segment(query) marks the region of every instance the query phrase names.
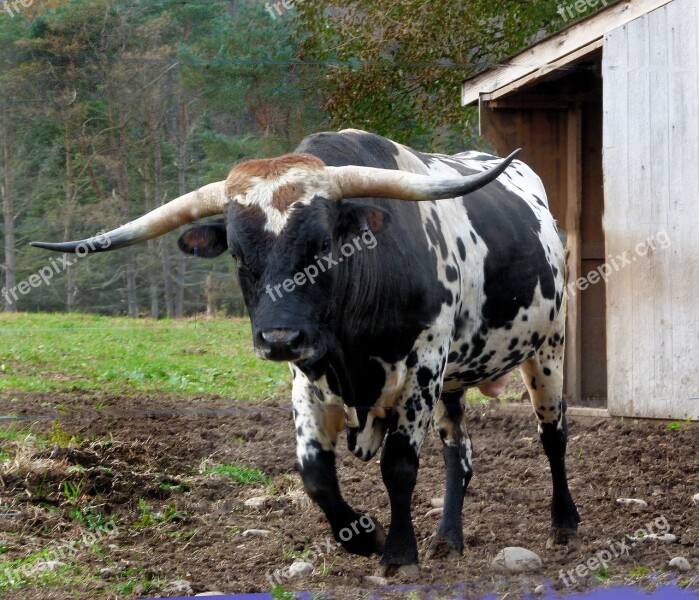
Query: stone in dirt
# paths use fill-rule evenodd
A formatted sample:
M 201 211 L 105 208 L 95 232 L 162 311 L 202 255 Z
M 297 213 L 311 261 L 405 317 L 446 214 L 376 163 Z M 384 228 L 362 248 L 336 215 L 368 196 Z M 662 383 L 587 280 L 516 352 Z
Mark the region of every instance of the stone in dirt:
M 247 529 L 242 534 L 243 537 L 265 537 L 271 534 L 271 531 L 262 529 Z
M 676 569 L 680 571 L 691 571 L 692 567 L 688 560 L 683 557 L 675 557 L 670 561 L 668 566 L 671 568 Z
M 692 499 L 695 504 L 699 504 L 699 493 L 698 493 L 694 495 Z
M 288 572 L 288 577 L 292 577 L 308 575 L 312 573 L 314 569 L 313 565 L 310 563 L 302 561 L 296 561 L 289 567 Z
M 492 566 L 495 571 L 503 573 L 521 573 L 539 570 L 543 566 L 541 558 L 535 553 L 525 548 L 517 547 L 507 547 L 500 551 L 492 562 Z
M 428 511 L 425 515 L 425 517 L 429 517 L 437 515 L 441 515 L 443 512 L 443 508 L 439 507 L 438 508 L 434 508 Z
M 648 503 L 645 500 L 633 498 L 619 498 L 615 501 L 619 504 L 627 506 L 633 506 L 644 507 L 642 508 L 648 507 Z
M 435 497 L 430 500 L 430 505 L 435 508 L 443 508 L 444 504 L 444 499 L 440 497 Z
M 640 541 L 652 541 L 669 542 L 673 542 L 677 541 L 677 536 L 668 533 L 664 534 L 659 534 L 651 533 L 640 538 Z
M 188 581 L 179 579 L 168 583 L 163 590 L 164 593 L 170 595 L 184 595 L 186 596 L 194 594 L 192 588 Z
M 368 583 L 380 586 L 384 586 L 388 585 L 388 579 L 374 575 L 364 576 L 364 580 Z
M 267 502 L 267 496 L 256 496 L 244 501 L 244 505 L 249 508 L 260 509 L 264 508 Z

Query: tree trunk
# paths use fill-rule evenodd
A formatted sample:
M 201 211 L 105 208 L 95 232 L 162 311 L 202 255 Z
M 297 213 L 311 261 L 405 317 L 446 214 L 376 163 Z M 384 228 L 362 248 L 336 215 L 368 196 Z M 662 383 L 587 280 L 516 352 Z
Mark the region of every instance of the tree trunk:
M 161 238 L 159 244 L 163 282 L 163 287 L 165 296 L 166 314 L 168 318 L 174 318 L 175 314 L 175 301 L 170 270 L 170 258 L 166 238 Z M 154 131 L 154 176 L 155 198 L 155 206 L 163 205 L 165 200 L 163 193 L 162 184 L 162 157 L 159 142 L 159 137 L 157 127 Z
M 152 319 L 159 319 L 159 305 L 157 279 L 158 271 L 156 246 L 154 240 L 150 238 L 147 242 L 148 273 L 149 279 L 150 313 Z M 150 160 L 147 158 L 143 174 L 145 208 L 149 212 L 155 208 L 156 204 L 155 200 L 152 196 L 151 174 L 150 167 Z M 158 142 L 153 135 L 151 138 L 151 146 Z M 154 127 L 151 126 L 151 132 Z
M 186 186 L 186 159 L 187 121 L 187 117 L 184 103 L 181 98 L 179 104 L 177 123 L 178 127 L 177 141 L 178 149 L 178 173 L 179 195 L 181 196 L 187 193 Z M 186 268 L 185 255 L 180 252 L 178 262 L 177 281 L 176 279 L 177 289 L 175 312 L 177 318 L 181 318 L 184 314 L 184 300 Z
M 205 287 L 206 293 L 206 313 L 208 317 L 213 317 L 215 314 L 215 280 L 214 271 L 212 270 L 207 274 Z
M 16 283 L 15 254 L 14 203 L 12 175 L 10 161 L 10 134 L 9 109 L 4 108 L 2 114 L 2 129 L 0 133 L 2 138 L 3 176 L 2 190 L 3 194 L 4 239 L 5 261 L 5 310 L 12 312 L 17 312 L 16 302 L 10 292 L 15 291 Z
M 118 185 L 122 203 L 122 208 L 125 220 L 130 220 L 130 194 L 128 178 L 128 156 L 126 142 L 126 128 L 123 119 L 123 110 L 120 100 L 116 104 L 119 136 L 118 145 Z M 126 275 L 128 316 L 134 318 L 138 316 L 138 305 L 136 277 L 135 252 L 133 248 L 128 249 Z
M 72 152 L 72 146 L 69 126 L 66 122 L 65 129 L 65 153 L 66 177 L 64 186 L 65 190 L 65 205 L 63 213 L 64 225 L 63 237 L 64 241 L 70 241 L 72 238 L 72 225 L 74 202 L 74 186 Z M 66 312 L 73 312 L 75 307 L 76 288 L 74 272 L 72 266 L 66 266 Z

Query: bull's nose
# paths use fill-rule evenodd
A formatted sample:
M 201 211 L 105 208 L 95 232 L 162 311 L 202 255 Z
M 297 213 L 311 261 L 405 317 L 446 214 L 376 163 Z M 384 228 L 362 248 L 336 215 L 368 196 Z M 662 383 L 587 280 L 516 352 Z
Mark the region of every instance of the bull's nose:
M 271 360 L 284 361 L 292 361 L 297 360 L 301 357 L 305 350 L 305 336 L 301 330 L 283 329 L 267 329 L 259 332 L 257 338 L 257 348 L 264 358 Z

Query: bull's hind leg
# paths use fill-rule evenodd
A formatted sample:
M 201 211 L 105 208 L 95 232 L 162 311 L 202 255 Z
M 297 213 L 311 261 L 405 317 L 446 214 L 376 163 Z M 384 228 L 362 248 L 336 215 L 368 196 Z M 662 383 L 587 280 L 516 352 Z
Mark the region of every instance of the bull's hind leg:
M 536 355 L 523 363 L 520 369 L 525 384 L 528 389 L 538 423 L 538 428 L 542 444 L 550 465 L 553 485 L 553 493 L 551 509 L 552 525 L 546 547 L 556 544 L 567 544 L 574 541 L 580 519 L 576 506 L 569 491 L 565 463 L 565 457 L 567 441 L 566 403 L 562 396 L 564 343 L 561 335 L 551 333 Z
M 446 472 L 446 490 L 443 514 L 435 536 L 430 545 L 428 552 L 430 558 L 461 554 L 463 550 L 462 511 L 465 492 L 472 476 L 471 443 L 465 422 L 464 391 L 443 395 L 435 411 L 434 426 L 439 434 L 443 444 L 443 450 Z

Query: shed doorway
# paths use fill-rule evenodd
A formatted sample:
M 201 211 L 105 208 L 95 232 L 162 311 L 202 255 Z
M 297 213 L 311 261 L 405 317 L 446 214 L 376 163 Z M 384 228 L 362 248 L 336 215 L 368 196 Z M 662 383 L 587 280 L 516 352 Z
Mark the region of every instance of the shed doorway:
M 517 147 L 523 147 L 522 160 L 531 166 L 542 179 L 546 188 L 551 212 L 568 236 L 568 318 L 566 330 L 566 351 L 564 395 L 571 405 L 606 408 L 607 390 L 607 359 L 606 282 L 598 270 L 607 260 L 603 220 L 604 209 L 603 166 L 601 48 L 596 48 L 573 64 L 551 72 L 526 87 L 511 86 L 480 98 L 481 134 L 492 144 L 499 155 L 504 156 Z

